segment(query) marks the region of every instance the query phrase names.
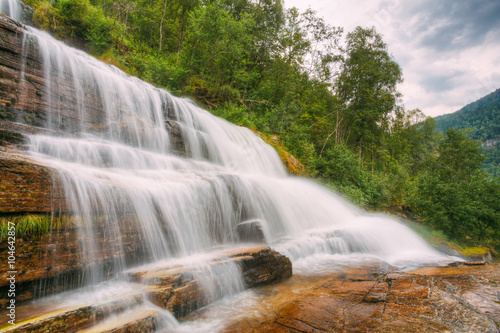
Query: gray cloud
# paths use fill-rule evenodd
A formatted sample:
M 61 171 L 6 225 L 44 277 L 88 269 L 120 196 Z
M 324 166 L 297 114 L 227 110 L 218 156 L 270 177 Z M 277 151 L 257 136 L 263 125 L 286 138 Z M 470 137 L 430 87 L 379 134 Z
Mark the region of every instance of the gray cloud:
M 427 92 L 435 92 L 439 93 L 451 90 L 453 90 L 456 86 L 461 84 L 460 79 L 466 74 L 462 71 L 456 70 L 451 73 L 447 74 L 433 73 L 427 73 L 421 77 L 419 82 Z
M 452 51 L 481 45 L 485 40 L 489 33 L 493 34 L 497 42 L 500 41 L 500 1 L 496 0 L 459 0 L 461 1 L 451 0 L 438 1 L 432 0 L 423 0 L 425 1 L 415 2 L 410 6 L 404 8 L 403 14 L 412 25 L 409 30 L 411 35 L 418 40 L 421 46 L 431 48 L 437 51 Z

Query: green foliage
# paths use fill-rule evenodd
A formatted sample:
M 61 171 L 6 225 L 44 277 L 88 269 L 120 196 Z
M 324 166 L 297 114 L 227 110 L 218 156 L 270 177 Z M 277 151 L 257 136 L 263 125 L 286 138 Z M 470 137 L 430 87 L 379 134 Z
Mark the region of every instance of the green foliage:
M 402 82 L 402 73 L 399 66 L 390 55 L 381 35 L 376 32 L 374 28 L 369 29 L 357 28 L 347 35 L 347 46 L 345 52 L 345 60 L 342 64 L 340 74 L 337 81 L 337 87 L 339 99 L 345 106 L 345 113 L 347 130 L 350 134 L 350 140 L 355 143 L 362 153 L 363 145 L 373 146 L 377 142 L 383 127 L 379 125 L 395 108 L 399 94 L 396 89 L 397 84 Z
M 71 224 L 73 220 L 69 217 L 65 216 L 56 217 L 49 215 L 32 214 L 30 215 L 24 215 L 0 217 L 0 241 L 8 237 L 8 222 L 14 223 L 16 230 L 16 237 L 37 237 L 48 234 L 53 230 L 57 230 L 63 226 Z
M 485 159 L 483 163 L 483 167 L 488 173 L 494 177 L 499 178 L 500 176 L 500 140 L 496 144 L 491 147 L 483 148 L 482 151 L 485 157 Z
M 113 20 L 105 14 L 102 8 L 92 5 L 89 0 L 69 0 L 45 1 L 37 1 L 33 0 L 28 2 L 35 6 L 34 19 L 40 26 L 51 31 L 58 37 L 68 37 L 82 39 L 87 42 L 87 47 L 92 54 L 100 55 L 107 51 L 123 32 L 125 28 L 121 25 L 117 25 Z
M 439 155 L 436 160 L 436 167 L 442 175 L 451 181 L 462 179 L 468 179 L 474 172 L 478 171 L 484 158 L 481 153 L 480 148 L 480 143 L 469 138 L 468 133 L 464 131 L 460 131 L 453 129 L 448 129 L 445 133 L 445 137 L 440 143 L 437 150 Z
M 316 161 L 316 167 L 320 175 L 326 180 L 329 186 L 340 191 L 356 203 L 364 207 L 374 209 L 387 205 L 388 196 L 385 190 L 383 178 L 375 174 L 370 173 L 367 169 L 362 166 L 362 162 L 345 144 L 324 150 L 323 156 Z
M 491 180 L 480 168 L 482 159 L 478 143 L 468 137 L 466 133 L 455 130 L 447 130 L 446 134 L 437 147 L 439 153 L 438 157 L 432 157 L 429 168 L 418 177 L 415 186 L 415 191 L 410 201 L 410 206 L 428 224 L 444 232 L 452 238 L 470 245 L 477 245 L 498 246 L 500 237 L 500 203 L 498 199 L 500 195 L 500 182 L 496 179 Z
M 444 131 L 449 128 L 461 129 L 470 128 L 472 129 L 472 138 L 483 141 L 491 139 L 500 139 L 500 89 L 497 90 L 478 100 L 466 106 L 454 113 L 436 117 L 437 128 L 441 131 Z
M 246 108 L 232 103 L 228 103 L 223 106 L 213 110 L 213 113 L 218 116 L 238 125 L 254 129 L 256 128 L 254 121 L 249 114 Z
M 412 221 L 405 221 L 404 223 L 409 227 L 416 232 L 425 240 L 434 247 L 438 247 L 440 243 L 444 242 L 448 245 L 458 250 L 461 246 L 459 244 L 452 240 L 445 234 L 440 230 L 433 229 L 421 223 L 416 222 Z
M 462 129 L 471 128 L 471 137 L 477 140 L 481 140 L 484 146 L 483 153 L 487 156 L 482 167 L 494 177 L 500 177 L 500 152 L 498 142 L 500 142 L 500 89 L 497 90 L 478 100 L 466 106 L 454 113 L 436 117 L 437 128 L 443 132 L 449 128 Z
M 215 1 L 205 6 L 201 6 L 192 12 L 190 16 L 185 45 L 180 54 L 180 65 L 190 70 L 190 76 L 197 75 L 208 83 L 208 87 L 214 96 L 200 96 L 205 98 L 218 99 L 222 101 L 237 100 L 241 99 L 241 95 L 245 95 L 245 88 L 251 85 L 252 75 L 248 71 L 246 64 L 251 60 L 249 51 L 253 42 L 251 33 L 256 23 L 250 15 L 242 13 L 236 17 L 226 10 L 223 5 Z

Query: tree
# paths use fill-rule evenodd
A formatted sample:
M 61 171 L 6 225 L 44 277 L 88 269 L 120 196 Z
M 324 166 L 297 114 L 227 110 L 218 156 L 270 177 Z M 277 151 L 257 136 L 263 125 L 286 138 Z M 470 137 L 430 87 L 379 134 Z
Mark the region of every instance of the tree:
M 432 157 L 428 167 L 418 178 L 415 184 L 415 189 L 411 201 L 411 208 L 429 225 L 443 231 L 452 238 L 471 245 L 479 245 L 496 246 L 500 245 L 498 241 L 500 234 L 500 203 L 498 199 L 500 195 L 500 183 L 498 179 L 490 179 L 481 168 L 482 157 L 479 143 L 471 139 L 466 131 L 448 129 L 437 148 L 437 156 Z
M 437 166 L 447 181 L 452 182 L 459 179 L 463 179 L 467 180 L 474 173 L 478 172 L 484 159 L 480 149 L 480 143 L 470 138 L 470 131 L 461 131 L 454 129 L 448 129 L 445 133 L 445 137 L 438 147 L 438 153 L 439 155 L 436 161 Z
M 197 76 L 210 85 L 209 89 L 218 92 L 220 99 L 240 99 L 238 88 L 244 88 L 247 80 L 251 78 L 246 75 L 249 63 L 253 42 L 252 32 L 255 22 L 249 14 L 243 14 L 238 17 L 231 15 L 222 4 L 215 1 L 205 6 L 200 6 L 191 13 L 185 44 L 180 54 L 182 67 L 190 71 L 190 77 L 194 79 L 191 83 L 196 88 L 205 84 L 197 80 Z
M 346 134 L 358 148 L 361 157 L 365 146 L 371 149 L 380 137 L 381 126 L 385 117 L 391 113 L 395 108 L 400 95 L 397 90 L 397 84 L 402 82 L 402 73 L 398 64 L 388 53 L 387 46 L 383 41 L 381 36 L 374 28 L 368 29 L 358 27 L 347 35 L 347 45 L 344 51 L 344 60 L 341 66 L 341 70 L 337 80 L 337 92 L 339 99 L 344 104 L 346 120 L 343 125 L 347 127 Z

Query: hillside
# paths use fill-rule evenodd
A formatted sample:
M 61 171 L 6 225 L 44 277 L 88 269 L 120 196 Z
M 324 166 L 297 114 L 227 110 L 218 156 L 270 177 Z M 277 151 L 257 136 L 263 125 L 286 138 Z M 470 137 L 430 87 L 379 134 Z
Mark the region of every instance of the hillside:
M 483 144 L 483 152 L 486 157 L 483 166 L 489 173 L 495 176 L 500 176 L 500 89 L 497 90 L 466 106 L 454 113 L 436 117 L 436 125 L 437 129 L 443 132 L 449 128 L 462 129 L 471 128 L 471 137 L 476 140 L 481 140 Z
M 472 138 L 483 141 L 500 138 L 500 89 L 497 90 L 472 103 L 468 104 L 457 112 L 436 117 L 436 125 L 438 130 L 444 131 L 449 128 L 463 129 L 468 128 L 472 128 Z

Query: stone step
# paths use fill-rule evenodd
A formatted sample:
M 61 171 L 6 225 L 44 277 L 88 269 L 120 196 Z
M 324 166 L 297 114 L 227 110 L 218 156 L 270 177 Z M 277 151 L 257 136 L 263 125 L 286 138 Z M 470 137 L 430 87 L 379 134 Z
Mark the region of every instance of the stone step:
M 133 309 L 135 310 L 128 311 L 117 316 L 113 316 L 98 324 L 82 330 L 76 331 L 79 333 L 118 333 L 139 332 L 143 333 L 154 332 L 158 329 L 159 315 L 158 310 L 150 309 Z
M 41 308 L 37 312 L 33 313 L 20 321 L 18 320 L 15 325 L 7 325 L 0 328 L 0 332 L 14 332 L 18 333 L 27 332 L 74 332 L 78 330 L 86 328 L 114 314 L 118 314 L 124 311 L 140 304 L 143 302 L 143 295 L 139 292 L 135 292 L 124 296 L 116 297 L 95 303 L 91 302 L 79 305 L 46 312 Z
M 286 257 L 268 247 L 261 247 L 249 248 L 227 251 L 216 254 L 209 260 L 199 265 L 189 265 L 183 266 L 176 264 L 167 264 L 130 271 L 126 273 L 131 281 L 139 283 L 147 298 L 154 304 L 171 312 L 176 318 L 180 318 L 224 296 L 227 291 L 236 286 L 230 286 L 231 282 L 229 274 L 234 274 L 235 270 L 242 274 L 244 288 L 248 288 L 275 283 L 289 278 L 292 274 L 292 268 L 291 261 Z M 213 291 L 207 291 L 203 286 L 210 286 Z

